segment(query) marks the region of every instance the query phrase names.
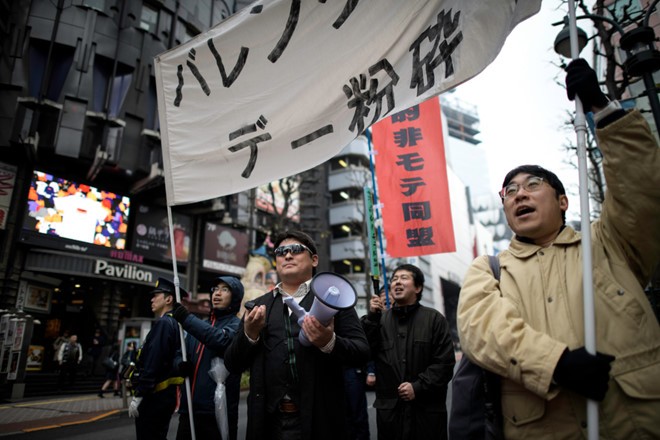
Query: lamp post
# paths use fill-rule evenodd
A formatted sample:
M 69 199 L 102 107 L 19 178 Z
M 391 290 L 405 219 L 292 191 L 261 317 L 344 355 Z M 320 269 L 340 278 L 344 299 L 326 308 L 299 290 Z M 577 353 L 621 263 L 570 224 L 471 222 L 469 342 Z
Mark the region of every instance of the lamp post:
M 649 25 L 650 14 L 654 11 L 657 4 L 660 0 L 655 0 L 646 11 L 642 23 L 632 30 L 625 31 L 620 23 L 611 18 L 593 14 L 587 14 L 576 17 L 576 20 L 589 19 L 607 22 L 620 34 L 620 47 L 626 52 L 626 58 L 624 62 L 624 72 L 629 77 L 641 77 L 644 83 L 646 95 L 648 99 L 656 126 L 656 130 L 660 130 L 660 102 L 652 73 L 660 69 L 660 53 L 654 46 L 655 36 L 654 30 Z M 557 53 L 567 58 L 571 56 L 570 49 L 568 19 L 566 16 L 563 22 L 552 23 L 555 25 L 564 24 L 564 28 L 559 32 L 555 40 L 554 47 Z M 587 45 L 588 37 L 585 31 L 578 27 L 578 45 L 580 51 Z

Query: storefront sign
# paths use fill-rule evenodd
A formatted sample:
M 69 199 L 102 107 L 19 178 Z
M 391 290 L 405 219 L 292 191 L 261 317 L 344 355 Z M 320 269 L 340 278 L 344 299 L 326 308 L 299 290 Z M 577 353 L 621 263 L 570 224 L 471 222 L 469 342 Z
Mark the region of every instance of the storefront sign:
M 91 256 L 68 254 L 62 252 L 40 249 L 42 250 L 33 250 L 28 253 L 25 265 L 25 270 L 36 272 L 44 272 L 87 277 L 104 278 L 112 280 L 138 283 L 153 286 L 156 280 L 160 277 L 171 279 L 173 278 L 172 272 L 161 268 L 145 265 L 134 265 L 123 262 L 91 257 Z M 187 276 L 179 273 L 180 284 L 185 286 Z
M 26 298 L 25 299 L 24 308 L 29 311 L 39 312 L 47 314 L 50 314 L 51 305 L 52 289 L 45 287 L 32 285 L 28 285 Z
M 5 229 L 13 192 L 14 189 L 17 167 L 0 162 L 0 229 Z
M 40 345 L 29 345 L 28 350 L 26 368 L 27 371 L 41 371 L 43 365 L 44 355 L 44 346 Z
M 149 259 L 156 260 L 160 262 L 168 262 L 172 260 L 170 233 L 166 209 L 142 205 L 138 208 L 132 242 L 132 249 Z M 176 251 L 177 264 L 187 264 L 189 256 L 192 226 L 191 218 L 185 215 L 173 213 L 173 226 L 174 244 Z
M 22 345 L 25 332 L 26 322 L 24 319 L 19 319 L 16 324 L 16 328 L 14 336 L 13 349 L 14 351 L 21 350 Z
M 16 299 L 16 306 L 15 306 L 18 311 L 23 310 L 24 307 L 27 294 L 28 284 L 26 281 L 22 281 L 19 283 L 19 287 Z
M 202 262 L 202 266 L 207 269 L 217 272 L 242 275 L 245 270 L 248 254 L 248 237 L 246 233 L 212 223 L 206 223 L 204 242 L 204 257 Z
M 8 368 L 7 380 L 11 381 L 16 379 L 18 375 L 18 371 L 20 362 L 21 351 L 12 351 L 10 357 Z
M 96 262 L 94 270 L 94 275 L 104 275 L 111 278 L 119 278 L 128 280 L 132 280 L 150 283 L 154 282 L 154 278 L 152 272 L 140 269 L 135 266 L 127 264 L 115 264 L 108 261 L 98 259 Z
M 17 318 L 13 317 L 14 318 L 9 318 L 8 326 L 7 335 L 4 341 L 4 345 L 5 347 L 9 347 L 13 346 L 14 342 L 14 336 L 16 331 L 16 327 L 18 320 Z

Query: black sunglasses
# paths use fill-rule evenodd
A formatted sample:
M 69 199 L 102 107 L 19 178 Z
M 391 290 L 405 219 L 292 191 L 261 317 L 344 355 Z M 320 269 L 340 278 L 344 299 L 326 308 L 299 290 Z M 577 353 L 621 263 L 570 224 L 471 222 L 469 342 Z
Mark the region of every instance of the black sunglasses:
M 299 254 L 307 250 L 311 255 L 313 255 L 312 251 L 304 245 L 295 243 L 297 244 L 286 245 L 277 247 L 274 251 L 275 256 L 285 256 L 289 251 L 293 255 Z

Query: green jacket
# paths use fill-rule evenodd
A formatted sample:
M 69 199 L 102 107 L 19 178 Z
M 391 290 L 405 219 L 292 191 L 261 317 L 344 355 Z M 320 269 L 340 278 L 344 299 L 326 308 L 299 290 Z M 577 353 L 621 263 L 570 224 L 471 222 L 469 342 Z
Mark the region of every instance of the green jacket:
M 469 269 L 460 295 L 457 313 L 459 335 L 463 350 L 480 365 L 503 376 L 502 403 L 506 439 L 555 438 L 586 438 L 586 400 L 578 395 L 551 384 L 555 365 L 565 348 L 574 349 L 585 345 L 584 336 L 581 235 L 567 226 L 551 246 L 544 248 L 513 239 L 508 249 L 500 253 L 501 279 L 499 283 L 494 279 L 485 256 L 477 258 Z M 638 111 L 634 111 L 597 132 L 600 148 L 604 156 L 604 168 L 608 189 L 601 217 L 591 225 L 597 351 L 614 355 L 609 391 L 600 407 L 600 438 L 632 439 L 642 437 L 639 430 L 651 432 L 650 438 L 660 438 L 660 328 L 643 290 L 660 256 L 660 151 L 645 121 Z

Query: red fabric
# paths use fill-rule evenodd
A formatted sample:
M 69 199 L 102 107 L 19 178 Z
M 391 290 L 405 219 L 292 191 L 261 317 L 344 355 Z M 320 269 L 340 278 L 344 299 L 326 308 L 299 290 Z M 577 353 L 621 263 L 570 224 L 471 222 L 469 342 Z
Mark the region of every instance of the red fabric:
M 376 173 L 378 181 L 379 198 L 382 204 L 383 227 L 387 243 L 387 254 L 391 257 L 405 257 L 456 251 L 453 229 L 439 100 L 433 97 L 421 104 L 385 118 L 371 128 L 376 152 Z

